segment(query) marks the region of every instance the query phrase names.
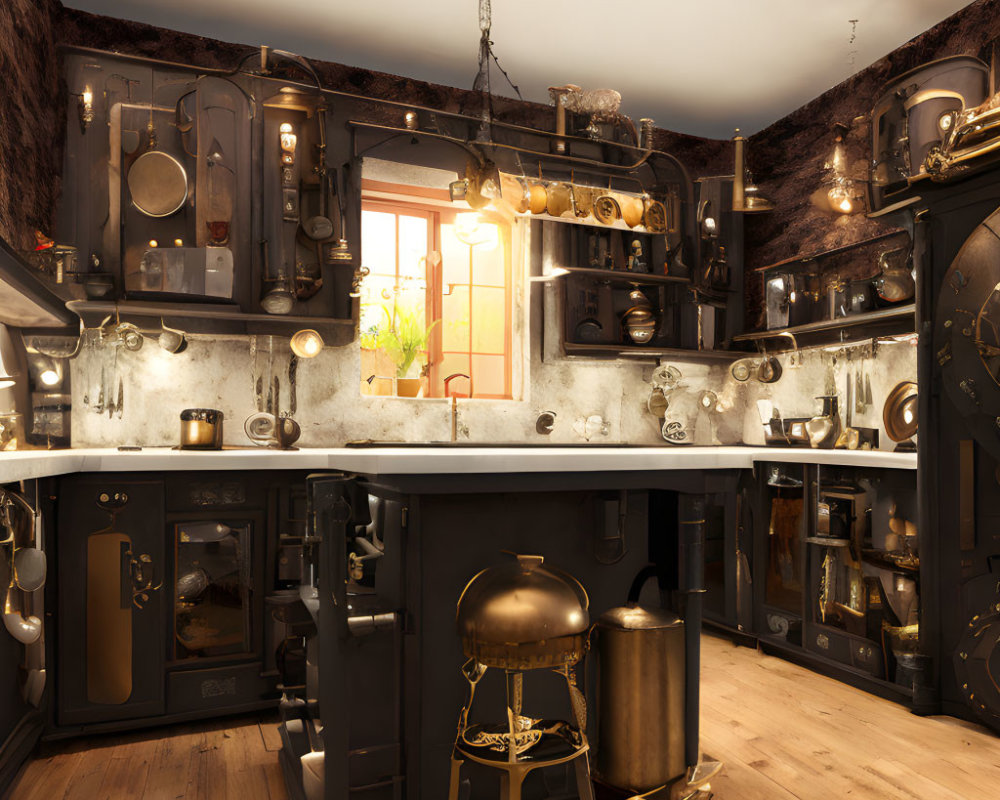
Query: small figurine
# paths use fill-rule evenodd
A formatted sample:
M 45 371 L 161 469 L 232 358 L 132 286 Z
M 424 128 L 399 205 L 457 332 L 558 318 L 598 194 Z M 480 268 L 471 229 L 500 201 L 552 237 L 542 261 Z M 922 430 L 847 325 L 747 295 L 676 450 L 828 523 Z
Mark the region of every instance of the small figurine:
M 648 267 L 647 263 L 643 258 L 642 245 L 640 239 L 633 239 L 630 248 L 631 253 L 628 259 L 627 269 L 631 272 L 644 273 L 648 273 Z

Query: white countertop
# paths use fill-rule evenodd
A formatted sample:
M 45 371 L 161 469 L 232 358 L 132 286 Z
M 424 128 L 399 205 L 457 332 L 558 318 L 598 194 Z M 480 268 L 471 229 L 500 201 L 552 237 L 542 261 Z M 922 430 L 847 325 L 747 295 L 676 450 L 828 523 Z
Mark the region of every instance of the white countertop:
M 917 469 L 917 454 L 874 451 L 821 450 L 767 447 L 553 447 L 429 447 L 315 448 L 287 451 L 267 450 L 180 451 L 167 448 L 145 448 L 140 451 L 120 451 L 116 449 L 76 449 L 53 451 L 21 451 L 0 453 L 0 483 L 80 472 L 182 471 L 203 470 L 337 470 L 372 475 L 549 472 L 642 471 L 699 469 L 748 469 L 760 461 L 904 469 Z

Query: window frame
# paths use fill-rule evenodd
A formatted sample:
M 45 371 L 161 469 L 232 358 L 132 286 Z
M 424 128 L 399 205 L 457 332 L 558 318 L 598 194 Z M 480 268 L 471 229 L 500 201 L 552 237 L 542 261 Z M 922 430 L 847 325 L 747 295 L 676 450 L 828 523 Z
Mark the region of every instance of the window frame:
M 483 394 L 475 391 L 475 382 L 473 377 L 473 397 L 477 399 L 514 400 L 514 301 L 513 232 L 507 220 L 497 213 L 481 212 L 485 222 L 497 224 L 503 250 L 504 292 L 504 353 L 473 351 L 474 288 L 502 288 L 494 285 L 473 283 L 474 271 L 474 246 L 466 245 L 473 253 L 468 272 L 468 283 L 454 284 L 469 288 L 469 321 L 468 348 L 460 351 L 443 349 L 443 324 L 435 325 L 429 339 L 427 353 L 429 368 L 426 398 L 445 398 L 441 366 L 446 354 L 464 355 L 468 358 L 469 374 L 474 376 L 473 361 L 475 356 L 502 356 L 504 360 L 504 394 Z M 442 224 L 453 224 L 456 216 L 465 210 L 454 208 L 446 191 L 363 179 L 361 210 L 396 214 L 396 254 L 395 275 L 399 280 L 399 216 L 427 217 L 429 252 L 442 252 Z M 428 261 L 425 273 L 425 324 L 429 325 L 435 320 L 443 320 L 445 286 L 443 282 L 443 260 L 433 264 Z M 440 394 L 434 392 L 439 385 L 443 387 Z

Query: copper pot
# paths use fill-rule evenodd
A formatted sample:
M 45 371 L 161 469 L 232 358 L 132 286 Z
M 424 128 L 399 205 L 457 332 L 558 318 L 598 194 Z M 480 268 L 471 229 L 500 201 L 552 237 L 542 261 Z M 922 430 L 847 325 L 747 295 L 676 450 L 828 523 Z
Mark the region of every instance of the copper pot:
M 183 410 L 180 415 L 181 421 L 181 436 L 180 445 L 181 449 L 221 449 L 223 438 L 223 411 L 212 409 L 197 408 Z

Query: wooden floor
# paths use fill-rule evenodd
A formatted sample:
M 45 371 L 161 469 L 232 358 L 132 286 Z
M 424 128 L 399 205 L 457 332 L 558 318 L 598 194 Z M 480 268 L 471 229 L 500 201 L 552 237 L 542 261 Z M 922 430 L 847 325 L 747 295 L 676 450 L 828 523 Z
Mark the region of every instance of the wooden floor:
M 711 636 L 703 637 L 702 709 L 702 751 L 725 762 L 724 771 L 711 782 L 716 800 L 996 800 L 1000 797 L 1000 738 L 982 728 L 951 718 L 918 718 L 899 706 L 786 662 Z M 287 797 L 277 761 L 278 740 L 273 716 L 262 715 L 49 745 L 22 772 L 10 800 L 132 800 L 283 800 Z
M 950 717 L 920 718 L 900 706 L 784 661 L 712 636 L 703 636 L 702 706 L 701 739 L 702 751 L 725 762 L 724 773 L 711 782 L 717 800 L 998 800 L 1000 796 L 1000 738 L 985 729 Z
M 9 800 L 176 800 L 180 798 L 208 800 L 287 800 L 282 773 L 277 759 L 280 742 L 277 732 L 277 714 L 231 718 L 119 735 L 107 735 L 63 743 L 44 744 L 41 753 L 23 769 Z

